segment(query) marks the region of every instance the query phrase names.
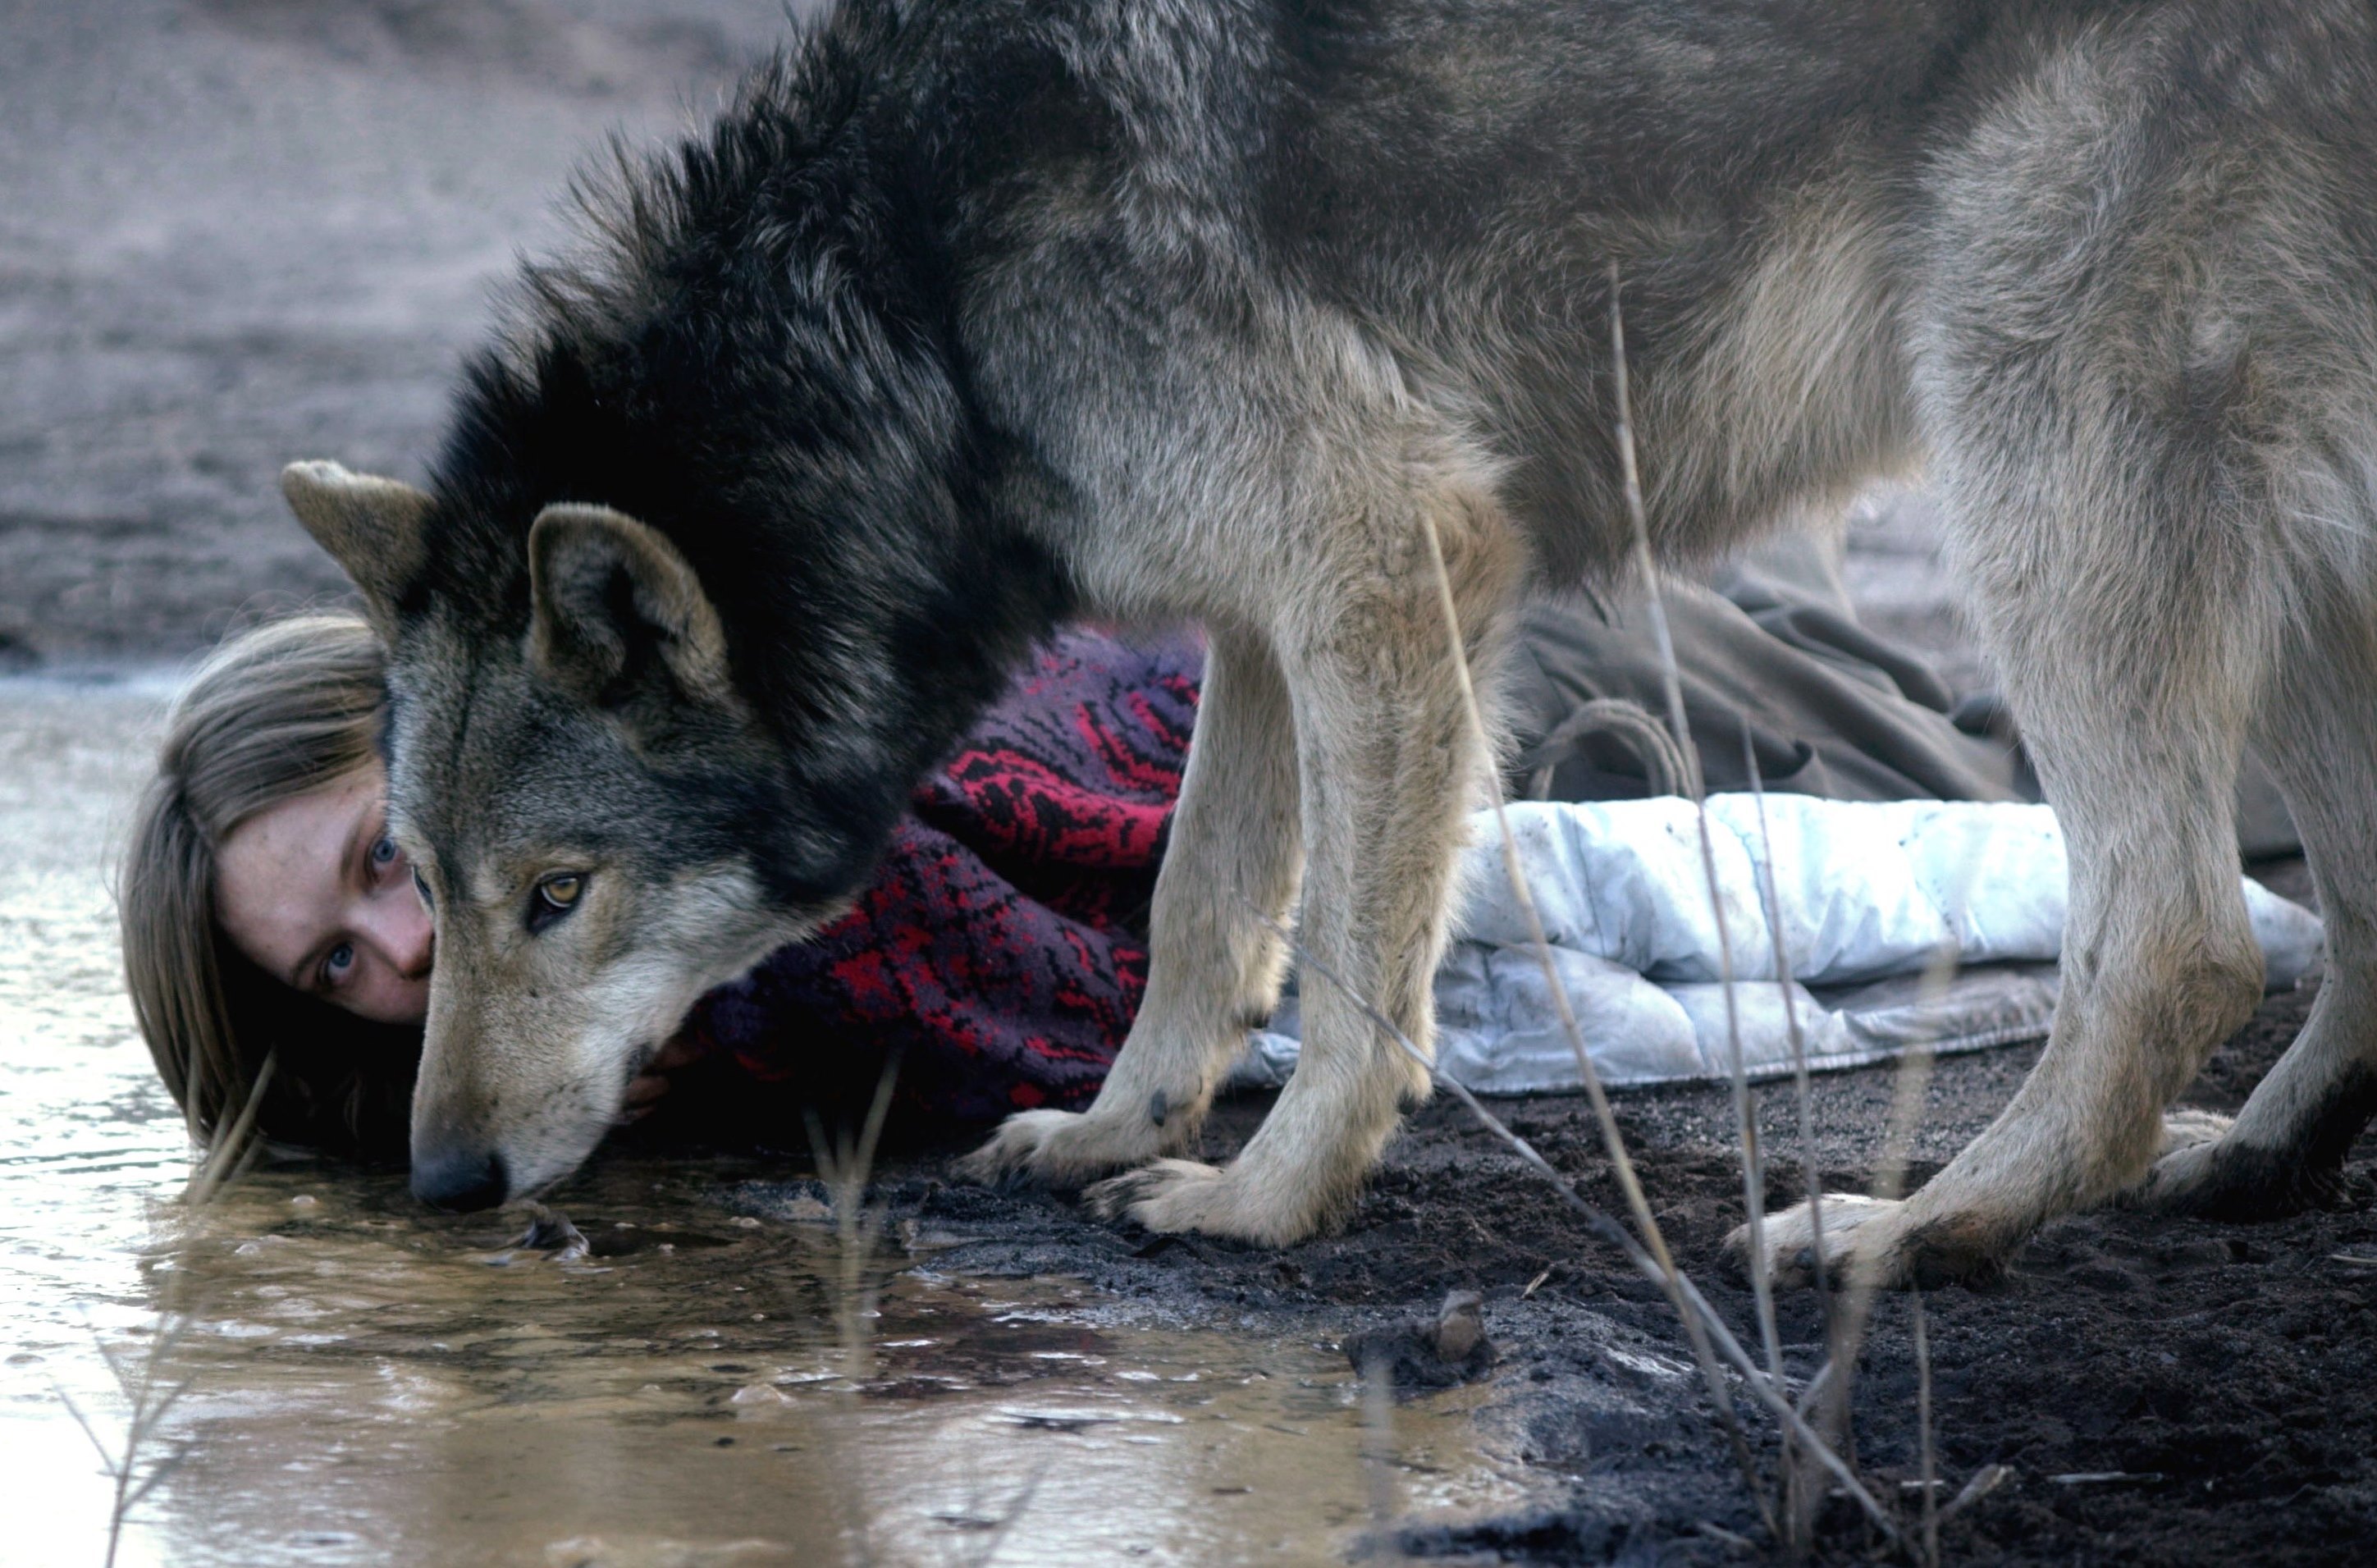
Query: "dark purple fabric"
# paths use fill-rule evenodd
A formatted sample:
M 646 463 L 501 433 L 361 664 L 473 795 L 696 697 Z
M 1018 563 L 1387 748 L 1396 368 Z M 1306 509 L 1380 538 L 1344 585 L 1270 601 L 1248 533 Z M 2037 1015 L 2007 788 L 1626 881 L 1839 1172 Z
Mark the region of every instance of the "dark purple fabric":
M 898 1106 L 938 1118 L 985 1121 L 1022 1107 L 1082 1106 L 1095 1094 L 1123 1040 L 1145 987 L 1147 952 L 1128 924 L 1145 907 L 1178 790 L 1198 700 L 1202 653 L 1193 640 L 1137 647 L 1080 630 L 1047 643 L 949 761 L 918 788 L 872 884 L 851 913 L 809 941 L 782 950 L 747 976 L 704 998 L 689 1023 L 697 1045 L 730 1055 L 752 1077 L 797 1090 L 806 1075 L 827 1067 L 840 1080 L 899 1053 Z

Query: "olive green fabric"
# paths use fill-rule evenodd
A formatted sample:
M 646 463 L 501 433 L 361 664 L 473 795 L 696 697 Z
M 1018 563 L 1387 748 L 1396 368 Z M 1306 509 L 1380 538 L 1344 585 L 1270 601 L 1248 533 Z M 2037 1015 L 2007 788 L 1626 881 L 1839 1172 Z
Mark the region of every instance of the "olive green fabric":
M 1925 660 L 1864 628 L 1839 581 L 1837 542 L 1805 533 L 1783 537 L 1699 581 L 1670 578 L 1662 592 L 1694 749 L 1710 792 L 1750 789 L 1745 733 L 1764 789 L 1844 800 L 1941 799 L 2037 800 L 2040 792 L 2001 704 L 1988 694 L 1957 694 Z M 1665 723 L 1666 682 L 1640 593 L 1607 607 L 1575 600 L 1545 600 L 1528 608 L 1506 690 L 1517 748 L 1506 782 L 1513 796 L 1584 801 L 1658 794 L 1668 782 L 1636 724 L 1601 723 L 1614 699 Z M 2240 791 L 2240 846 L 2249 858 L 2299 853 L 2299 843 L 2268 773 L 2250 759 Z

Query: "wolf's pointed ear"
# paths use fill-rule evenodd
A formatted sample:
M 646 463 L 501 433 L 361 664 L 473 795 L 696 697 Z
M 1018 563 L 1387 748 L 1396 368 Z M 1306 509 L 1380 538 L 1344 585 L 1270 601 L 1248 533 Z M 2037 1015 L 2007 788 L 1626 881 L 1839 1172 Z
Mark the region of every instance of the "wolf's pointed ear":
M 364 594 L 369 617 L 385 640 L 394 635 L 394 601 L 425 563 L 427 521 L 435 505 L 430 496 L 400 481 L 352 473 L 333 461 L 292 462 L 281 473 L 282 491 L 298 520 L 345 570 Z
M 597 505 L 555 504 L 541 511 L 529 534 L 532 613 L 529 654 L 535 671 L 561 690 L 597 706 L 622 707 L 652 691 L 652 677 L 665 676 L 670 694 L 731 709 L 742 706 L 735 690 L 723 623 L 689 563 L 664 534 L 624 514 Z

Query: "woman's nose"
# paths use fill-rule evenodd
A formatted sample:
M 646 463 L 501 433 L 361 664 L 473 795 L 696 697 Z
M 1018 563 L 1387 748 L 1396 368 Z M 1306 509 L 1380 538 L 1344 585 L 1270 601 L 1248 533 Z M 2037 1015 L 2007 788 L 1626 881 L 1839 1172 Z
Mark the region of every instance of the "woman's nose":
M 403 979 L 424 978 L 430 971 L 434 943 L 434 920 L 409 886 L 397 891 L 399 894 L 373 901 L 379 905 L 371 936 L 388 965 Z

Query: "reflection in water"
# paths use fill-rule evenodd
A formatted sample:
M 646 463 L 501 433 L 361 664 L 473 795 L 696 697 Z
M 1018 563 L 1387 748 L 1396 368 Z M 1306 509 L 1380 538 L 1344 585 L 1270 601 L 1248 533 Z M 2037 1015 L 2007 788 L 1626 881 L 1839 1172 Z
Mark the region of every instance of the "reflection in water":
M 766 1542 L 787 1562 L 832 1559 L 861 1534 L 890 1562 L 966 1561 L 1015 1514 L 1001 1562 L 1210 1561 L 1323 1555 L 1361 1519 L 1360 1415 L 1342 1359 L 1325 1349 L 1137 1325 L 1077 1285 L 941 1279 L 914 1269 L 883 1283 L 867 1381 L 844 1383 L 828 1292 L 835 1261 L 827 1231 L 774 1224 L 748 1229 L 699 1202 L 699 1179 L 651 1189 L 648 1170 L 619 1162 L 573 1191 L 572 1211 L 597 1251 L 576 1263 L 487 1245 L 494 1222 L 418 1222 L 396 1180 L 339 1184 L 273 1173 L 245 1186 L 179 1256 L 206 1325 L 177 1361 L 195 1384 L 181 1428 L 197 1447 L 160 1513 L 179 1554 L 245 1561 L 534 1561 L 556 1542 L 599 1540 L 627 1561 L 660 1539 Z M 1409 1503 L 1462 1502 L 1480 1493 L 1474 1456 L 1425 1435 L 1468 1425 L 1450 1407 L 1415 1416 L 1400 1436 Z
M 185 1457 L 133 1515 L 121 1562 L 543 1563 L 978 1562 L 1313 1561 L 1344 1556 L 1368 1518 L 1360 1399 L 1340 1357 L 1324 1347 L 1153 1324 L 1072 1282 L 943 1279 L 925 1255 L 885 1250 L 869 1367 L 852 1382 L 836 1344 L 831 1230 L 733 1216 L 712 1202 L 737 1172 L 720 1163 L 606 1160 L 569 1188 L 565 1204 L 593 1249 L 573 1263 L 517 1248 L 518 1216 L 431 1217 L 412 1205 L 398 1176 L 316 1168 L 260 1172 L 195 1216 L 167 1203 L 185 1170 L 182 1131 L 130 1028 L 101 867 L 156 722 L 156 687 L 87 688 L 0 681 L 0 1514 L 11 1521 L 0 1559 L 96 1563 L 104 1542 L 111 1489 L 57 1394 L 62 1385 L 107 1429 L 121 1412 L 99 1345 L 138 1356 L 160 1323 L 186 1319 L 165 1371 L 190 1386 L 148 1458 Z M 1423 1510 L 1508 1500 L 1474 1446 L 1469 1394 L 1403 1407 L 1392 1437 L 1402 1507 Z

